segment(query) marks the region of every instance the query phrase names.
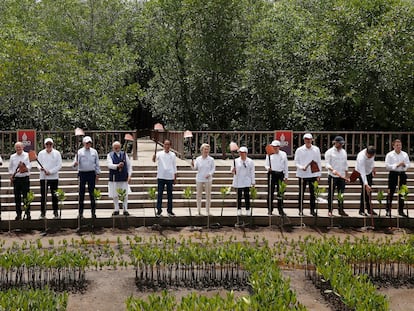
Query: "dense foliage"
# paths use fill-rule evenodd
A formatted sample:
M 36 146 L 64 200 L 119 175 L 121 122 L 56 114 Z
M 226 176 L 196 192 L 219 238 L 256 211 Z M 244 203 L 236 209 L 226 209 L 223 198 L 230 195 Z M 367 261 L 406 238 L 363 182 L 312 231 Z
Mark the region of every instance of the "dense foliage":
M 332 0 L 322 1 L 282 0 L 278 1 L 224 0 L 162 0 L 140 1 L 114 0 L 2 0 L 0 7 L 0 129 L 33 128 L 41 130 L 72 129 L 77 126 L 90 129 L 149 128 L 155 120 L 164 122 L 168 129 L 228 129 L 261 130 L 267 129 L 320 130 L 414 130 L 414 112 L 412 104 L 414 97 L 414 7 L 411 0 Z

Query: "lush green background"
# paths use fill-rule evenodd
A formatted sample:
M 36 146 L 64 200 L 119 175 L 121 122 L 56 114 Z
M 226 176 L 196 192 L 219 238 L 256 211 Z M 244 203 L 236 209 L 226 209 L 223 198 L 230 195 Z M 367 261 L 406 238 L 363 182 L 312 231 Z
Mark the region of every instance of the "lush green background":
M 311 130 L 414 130 L 414 6 L 412 0 L 256 0 L 150 0 L 1 0 L 0 8 L 0 129 L 33 128 L 40 130 L 72 129 L 77 126 L 89 129 L 151 128 L 154 121 L 162 121 L 170 129 L 211 129 L 266 130 L 278 129 Z

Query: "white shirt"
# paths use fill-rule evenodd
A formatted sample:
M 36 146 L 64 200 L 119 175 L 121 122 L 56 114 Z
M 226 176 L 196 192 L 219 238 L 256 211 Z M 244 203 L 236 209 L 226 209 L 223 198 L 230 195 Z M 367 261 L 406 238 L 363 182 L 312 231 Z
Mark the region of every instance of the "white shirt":
M 375 156 L 368 158 L 366 153 L 367 149 L 366 148 L 364 149 L 358 153 L 356 161 L 355 170 L 359 172 L 364 185 L 368 184 L 366 176 L 367 175 L 371 174 L 375 166 Z
M 44 171 L 40 170 L 40 176 L 40 180 L 57 180 L 59 177 L 59 170 L 61 169 L 62 165 L 62 158 L 60 152 L 52 148 L 50 153 L 48 153 L 46 149 L 43 150 L 39 152 L 38 156 L 38 160 L 42 165 L 49 173 L 49 175 L 46 175 Z M 39 169 L 40 169 L 39 163 L 38 165 Z
M 23 151 L 21 155 L 19 155 L 16 153 L 12 154 L 10 158 L 9 164 L 8 171 L 11 177 L 14 173 L 16 178 L 17 177 L 25 177 L 30 175 L 31 163 L 28 156 L 28 153 Z M 23 173 L 18 172 L 15 174 L 16 170 L 17 169 L 20 162 L 24 163 L 26 166 L 28 170 L 27 172 Z
M 157 177 L 159 179 L 174 180 L 175 176 L 177 172 L 176 161 L 176 156 L 174 152 L 170 151 L 168 153 L 163 150 L 156 152 L 156 158 L 158 162 Z
M 194 162 L 194 166 L 193 169 L 198 171 L 197 172 L 196 177 L 196 182 L 207 182 L 212 180 L 212 177 L 215 171 L 215 166 L 214 159 L 210 156 L 205 157 L 205 158 L 201 156 L 198 156 Z
M 308 149 L 305 144 L 298 148 L 295 153 L 294 159 L 297 170 L 295 175 L 300 178 L 308 178 L 317 177 L 321 176 L 321 160 L 320 149 L 316 146 L 312 145 Z M 319 168 L 319 172 L 312 173 L 310 165 L 309 165 L 312 160 L 316 162 Z M 303 170 L 306 166 L 307 168 L 305 171 Z
M 396 153 L 395 150 L 393 150 L 386 154 L 385 163 L 386 168 L 388 171 L 392 171 L 401 172 L 406 171 L 410 166 L 410 161 L 407 153 L 401 150 L 400 153 Z M 397 166 L 400 162 L 404 162 L 406 166 L 401 166 L 397 167 Z
M 340 175 L 340 176 L 345 178 L 346 174 L 348 170 L 347 158 L 347 154 L 345 150 L 342 148 L 339 149 L 334 146 L 333 146 L 325 152 L 325 166 L 328 170 L 328 174 L 333 177 L 338 178 L 340 178 L 338 176 L 333 174 L 332 170 L 333 170 L 337 171 Z
M 269 161 L 269 154 L 267 157 L 266 155 L 265 164 L 265 168 L 267 172 L 271 167 L 272 171 L 283 172 L 284 174 L 284 178 L 288 180 L 288 161 L 286 152 L 279 150 L 279 152 L 270 155 L 270 162 Z
M 242 188 L 249 187 L 253 185 L 255 185 L 255 168 L 253 160 L 247 157 L 245 161 L 243 161 L 240 157 L 234 160 L 235 163 L 236 173 L 233 177 L 233 181 L 232 186 L 235 188 Z M 231 170 L 234 168 L 234 164 L 233 162 L 231 169 Z

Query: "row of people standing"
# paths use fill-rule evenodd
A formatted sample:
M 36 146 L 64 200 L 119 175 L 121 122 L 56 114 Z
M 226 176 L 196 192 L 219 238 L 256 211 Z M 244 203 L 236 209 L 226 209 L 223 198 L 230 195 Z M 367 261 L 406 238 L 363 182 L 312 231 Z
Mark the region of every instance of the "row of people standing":
M 87 184 L 91 205 L 91 214 L 94 219 L 96 216 L 96 202 L 94 192 L 101 172 L 99 162 L 98 152 L 92 147 L 92 140 L 90 136 L 85 136 L 82 141 L 83 147 L 77 151 L 72 167 L 78 169 L 79 191 L 79 218 L 83 217 L 85 193 Z M 54 149 L 54 142 L 52 138 L 46 138 L 44 141 L 44 149 L 40 151 L 37 157 L 37 161 L 39 165 L 40 177 L 41 207 L 40 219 L 46 218 L 46 200 L 48 189 L 50 188 L 54 218 L 59 218 L 58 207 L 58 197 L 56 193 L 59 185 L 59 172 L 62 167 L 62 158 L 60 152 Z M 10 182 L 13 187 L 16 215 L 15 220 L 25 219 L 30 220 L 31 216 L 30 204 L 25 204 L 30 188 L 30 173 L 32 166 L 28 153 L 24 151 L 24 146 L 22 142 L 17 142 L 14 147 L 15 153 L 11 155 L 8 170 L 10 177 Z M 129 183 L 131 179 L 132 171 L 132 166 L 129 158 L 124 151 L 120 150 L 122 145 L 118 142 L 113 142 L 113 149 L 107 156 L 107 163 L 109 170 L 108 196 L 113 198 L 114 206 L 114 215 L 119 215 L 119 202 L 118 189 L 125 189 L 126 193 L 130 192 Z M 126 195 L 123 202 L 123 214 L 128 217 L 128 196 Z M 27 206 L 22 209 L 22 204 Z
M 310 192 L 310 213 L 316 217 L 316 200 L 313 183 L 320 180 L 321 172 L 321 157 L 319 148 L 313 145 L 313 135 L 308 133 L 303 136 L 304 144 L 295 151 L 296 176 L 299 181 L 299 215 L 303 215 L 303 199 L 307 184 Z M 95 186 L 99 179 L 100 171 L 98 152 L 92 147 L 92 138 L 86 135 L 82 141 L 83 147 L 78 150 L 72 166 L 78 170 L 79 182 L 79 217 L 83 217 L 84 200 L 87 184 L 91 205 L 92 218 L 96 218 Z M 107 163 L 109 171 L 108 196 L 114 199 L 114 215 L 119 215 L 119 198 L 118 189 L 123 190 L 126 194 L 123 200 L 123 214 L 128 217 L 128 197 L 132 172 L 132 165 L 128 156 L 121 148 L 120 142 L 114 142 L 112 146 L 113 150 L 107 155 Z M 46 216 L 46 199 L 48 187 L 51 191 L 54 217 L 58 217 L 58 199 L 55 192 L 58 188 L 59 171 L 62 166 L 61 154 L 53 148 L 54 143 L 52 137 L 44 140 L 45 149 L 40 152 L 37 159 L 40 164 L 41 218 Z M 343 147 L 346 141 L 340 136 L 336 136 L 333 145 L 325 154 L 326 167 L 328 171 L 328 213 L 332 216 L 334 192 L 344 193 L 346 185 L 350 180 L 347 161 L 347 154 Z M 158 161 L 157 175 L 158 191 L 156 216 L 162 216 L 162 199 L 164 188 L 167 187 L 167 216 L 175 216 L 173 211 L 172 190 L 177 178 L 176 154 L 170 150 L 171 142 L 165 139 L 163 150 L 156 153 L 153 157 L 154 162 Z M 250 201 L 250 188 L 255 186 L 255 171 L 254 162 L 247 155 L 249 150 L 244 146 L 238 150 L 240 156 L 234 160 L 231 169 L 233 176 L 233 186 L 237 193 L 237 214 L 242 215 L 242 197 L 245 199 L 246 214 L 251 216 Z M 9 166 L 10 179 L 13 185 L 16 208 L 16 219 L 22 219 L 22 202 L 29 192 L 31 163 L 22 143 L 18 141 L 15 145 L 15 153 L 11 156 Z M 387 203 L 387 216 L 391 216 L 392 198 L 396 189 L 407 183 L 406 171 L 410 166 L 408 154 L 402 150 L 401 140 L 393 141 L 393 150 L 386 155 L 386 168 L 389 172 Z M 207 143 L 200 147 L 201 155 L 191 162 L 191 166 L 196 170 L 197 210 L 201 216 L 201 204 L 203 191 L 206 195 L 206 212 L 210 215 L 212 182 L 215 169 L 214 159 L 209 155 L 210 147 Z M 276 140 L 271 143 L 274 152 L 266 156 L 265 168 L 269 175 L 269 192 L 268 199 L 269 215 L 273 212 L 274 192 L 278 193 L 280 182 L 288 182 L 288 162 L 286 153 L 280 149 L 280 142 Z M 375 147 L 369 146 L 358 153 L 355 170 L 359 173 L 359 177 L 362 188 L 359 215 L 366 215 L 365 208 L 369 214 L 375 214 L 370 205 L 370 196 L 373 178 L 375 174 Z M 407 216 L 404 212 L 404 200 L 400 194 L 398 212 L 400 216 Z M 338 200 L 338 211 L 341 216 L 348 216 L 344 210 L 343 201 Z M 277 204 L 279 215 L 284 216 L 281 199 L 278 195 Z M 31 219 L 30 207 L 25 210 L 25 219 Z
M 344 148 L 345 142 L 343 136 L 336 136 L 332 142 L 333 146 L 325 152 L 325 166 L 328 172 L 328 215 L 333 216 L 333 202 L 336 191 L 338 199 L 344 194 L 347 183 L 351 182 L 351 175 L 357 174 L 361 188 L 359 216 L 376 215 L 371 204 L 371 198 L 373 179 L 375 175 L 375 157 L 376 151 L 373 146 L 369 146 L 358 153 L 354 173 L 349 173 L 347 154 Z M 299 215 L 303 215 L 304 194 L 307 186 L 309 187 L 310 197 L 310 214 L 317 217 L 315 189 L 315 183 L 320 181 L 322 166 L 321 156 L 319 148 L 313 144 L 313 137 L 311 133 L 307 133 L 303 136 L 304 144 L 297 149 L 294 156 L 294 160 L 296 168 L 296 174 L 299 184 L 299 193 L 298 197 Z M 386 216 L 391 217 L 392 199 L 397 188 L 399 189 L 407 183 L 407 170 L 410 166 L 410 161 L 407 153 L 402 150 L 402 142 L 398 138 L 392 142 L 393 150 L 386 154 L 385 167 L 389 171 L 386 201 Z M 243 196 L 245 200 L 246 215 L 251 215 L 249 187 L 255 187 L 255 169 L 253 161 L 247 157 L 248 149 L 244 146 L 238 150 L 240 156 L 234 160 L 231 169 L 233 176 L 233 181 L 232 185 L 235 189 L 237 194 L 237 215 L 241 215 L 241 202 Z M 274 140 L 271 144 L 273 151 L 266 156 L 265 167 L 269 177 L 269 185 L 267 201 L 268 214 L 272 216 L 275 193 L 279 193 L 281 182 L 288 182 L 288 163 L 287 154 L 280 149 L 280 141 Z M 402 194 L 398 194 L 398 215 L 408 217 L 404 212 L 404 202 Z M 344 209 L 344 202 L 343 198 L 338 200 L 338 212 L 340 216 L 348 216 Z M 282 199 L 278 194 L 277 199 L 277 206 L 280 217 L 286 215 L 283 209 Z M 200 189 L 197 193 L 197 207 L 200 214 L 201 198 Z M 207 207 L 210 207 L 210 188 L 206 194 Z M 194 170 L 198 167 L 193 165 Z

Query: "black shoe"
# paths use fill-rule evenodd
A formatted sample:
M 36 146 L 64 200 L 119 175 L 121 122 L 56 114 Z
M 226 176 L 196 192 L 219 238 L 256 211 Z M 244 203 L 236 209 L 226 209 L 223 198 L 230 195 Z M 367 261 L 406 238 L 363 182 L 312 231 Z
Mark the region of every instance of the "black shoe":
M 157 210 L 156 217 L 162 217 L 162 210 L 159 210 L 158 212 Z
M 112 214 L 112 216 L 116 216 L 119 215 L 119 211 L 114 211 Z
M 17 215 L 15 218 L 15 220 L 21 220 L 21 215 Z
M 78 217 L 79 219 L 83 219 L 83 214 L 79 214 Z
M 301 216 L 305 215 L 302 213 L 304 212 L 299 211 L 298 215 Z
M 386 217 L 391 217 L 391 212 L 389 211 L 386 212 Z
M 92 219 L 96 219 L 96 214 L 94 212 L 92 215 Z
M 168 216 L 171 217 L 175 217 L 176 216 L 175 213 L 171 212 L 168 212 Z
M 312 216 L 316 217 L 317 216 L 317 212 L 313 211 L 310 212 Z
M 362 216 L 369 216 L 364 212 L 362 210 L 362 213 L 360 210 L 359 215 Z
M 373 216 L 377 216 L 378 214 L 373 210 L 372 209 L 372 214 L 369 210 L 368 214 Z
M 25 217 L 26 220 L 31 220 L 31 218 L 30 214 L 26 214 Z
M 407 215 L 403 212 L 399 212 L 399 216 L 407 218 L 409 216 Z
M 123 214 L 125 216 L 130 216 L 129 212 L 128 211 L 124 211 Z
M 348 217 L 349 215 L 345 212 L 342 210 L 340 211 L 339 212 L 340 217 L 341 216 Z
M 282 217 L 285 217 L 286 215 L 287 214 L 283 211 L 279 211 L 279 215 Z

